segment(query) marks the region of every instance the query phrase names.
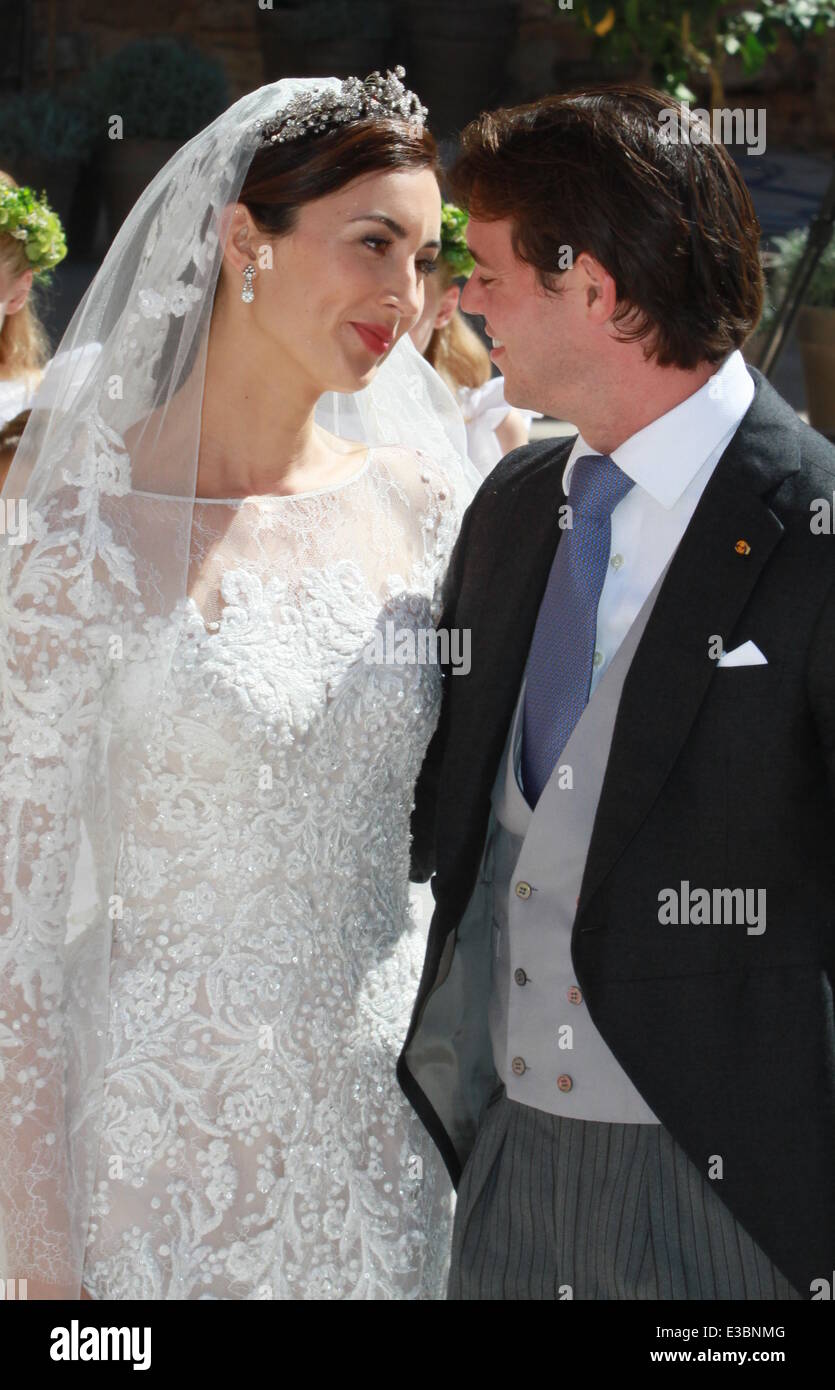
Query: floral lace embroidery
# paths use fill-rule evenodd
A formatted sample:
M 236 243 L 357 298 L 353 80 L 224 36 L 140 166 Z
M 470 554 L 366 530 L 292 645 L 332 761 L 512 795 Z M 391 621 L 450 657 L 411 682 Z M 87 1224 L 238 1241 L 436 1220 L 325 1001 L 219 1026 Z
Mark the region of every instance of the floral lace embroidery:
M 390 621 L 398 628 L 427 628 L 438 616 L 440 585 L 461 515 L 425 457 L 417 493 L 414 454 L 384 450 L 365 480 L 321 499 L 252 499 L 219 554 L 208 503 L 196 528 L 196 560 L 211 556 L 218 599 L 205 610 L 189 596 L 165 690 L 141 739 L 126 739 L 111 767 L 122 833 L 112 894 L 123 907 L 113 924 L 103 1118 L 83 1283 L 99 1298 L 443 1298 L 451 1232 L 452 1191 L 442 1160 L 399 1088 L 394 1069 L 421 977 L 425 940 L 409 913 L 409 820 L 416 776 L 440 709 L 440 676 L 431 664 L 375 664 L 363 658 L 375 630 Z M 126 655 L 124 688 L 139 680 L 166 624 L 159 618 Z M 372 573 L 357 545 L 360 524 L 379 541 L 385 569 Z M 36 794 L 60 804 L 59 766 L 41 772 L 59 783 Z

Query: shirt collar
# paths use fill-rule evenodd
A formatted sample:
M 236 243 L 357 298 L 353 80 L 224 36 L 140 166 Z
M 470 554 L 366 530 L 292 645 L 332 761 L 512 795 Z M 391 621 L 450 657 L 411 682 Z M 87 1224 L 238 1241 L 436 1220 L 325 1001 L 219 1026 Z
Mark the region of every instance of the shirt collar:
M 714 451 L 735 429 L 753 399 L 755 387 L 739 349 L 731 352 L 718 369 L 700 389 L 630 437 L 609 455 L 620 469 L 664 507 L 670 509 L 676 504 L 699 470 Z M 568 496 L 574 463 L 580 456 L 599 453 L 578 434 L 563 472 L 563 491 Z

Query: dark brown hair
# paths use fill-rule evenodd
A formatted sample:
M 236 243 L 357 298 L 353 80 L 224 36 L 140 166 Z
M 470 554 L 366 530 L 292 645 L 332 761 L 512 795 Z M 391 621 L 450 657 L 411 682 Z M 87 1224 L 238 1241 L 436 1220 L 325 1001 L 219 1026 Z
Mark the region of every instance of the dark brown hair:
M 364 121 L 357 121 L 323 134 L 260 147 L 253 157 L 237 200 L 247 207 L 260 231 L 272 235 L 283 235 L 294 231 L 301 206 L 338 191 L 357 177 L 386 170 L 432 169 L 440 183 L 442 175 L 436 142 L 426 126 L 419 132 L 411 129 L 404 120 L 374 118 Z
M 607 84 L 481 115 L 462 132 L 460 154 L 445 180 L 451 198 L 482 222 L 511 218 L 511 241 L 517 258 L 535 267 L 539 284 L 548 293 L 560 294 L 560 251 L 570 246 L 574 260 L 584 251 L 593 256 L 614 278 L 619 302 L 613 318 L 625 343 L 648 339 L 645 356 L 656 357 L 658 365 L 692 369 L 705 359 L 715 364 L 741 345 L 758 324 L 763 304 L 763 276 L 759 253 L 760 227 L 747 189 L 729 153 L 700 126 L 696 140 L 680 139 L 682 131 L 692 130 L 694 118 L 667 94 L 639 84 Z M 678 139 L 665 138 L 671 111 L 676 112 Z

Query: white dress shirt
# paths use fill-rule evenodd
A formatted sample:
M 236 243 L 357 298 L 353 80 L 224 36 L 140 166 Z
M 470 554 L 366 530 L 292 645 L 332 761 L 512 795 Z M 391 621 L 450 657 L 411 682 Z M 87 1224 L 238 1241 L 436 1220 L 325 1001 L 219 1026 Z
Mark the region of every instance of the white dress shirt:
M 751 403 L 756 389 L 740 351 L 735 349 L 698 391 L 627 439 L 609 455 L 615 464 L 636 483 L 612 510 L 610 559 L 598 607 L 597 628 L 590 694 L 596 686 L 663 569 L 680 542 L 715 467 Z M 563 486 L 570 503 L 570 482 L 574 464 L 580 456 L 599 453 L 578 435 L 563 472 Z

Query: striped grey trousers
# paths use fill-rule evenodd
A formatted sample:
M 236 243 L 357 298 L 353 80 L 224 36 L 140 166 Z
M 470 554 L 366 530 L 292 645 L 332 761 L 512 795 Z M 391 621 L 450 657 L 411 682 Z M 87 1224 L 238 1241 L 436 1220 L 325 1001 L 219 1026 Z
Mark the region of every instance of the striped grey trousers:
M 741 1226 L 668 1131 L 660 1125 L 592 1122 L 553 1115 L 507 1099 L 503 1084 L 489 1097 L 458 1190 L 447 1297 L 454 1300 L 545 1300 L 570 1298 L 588 1300 L 801 1300 L 800 1295 Z

